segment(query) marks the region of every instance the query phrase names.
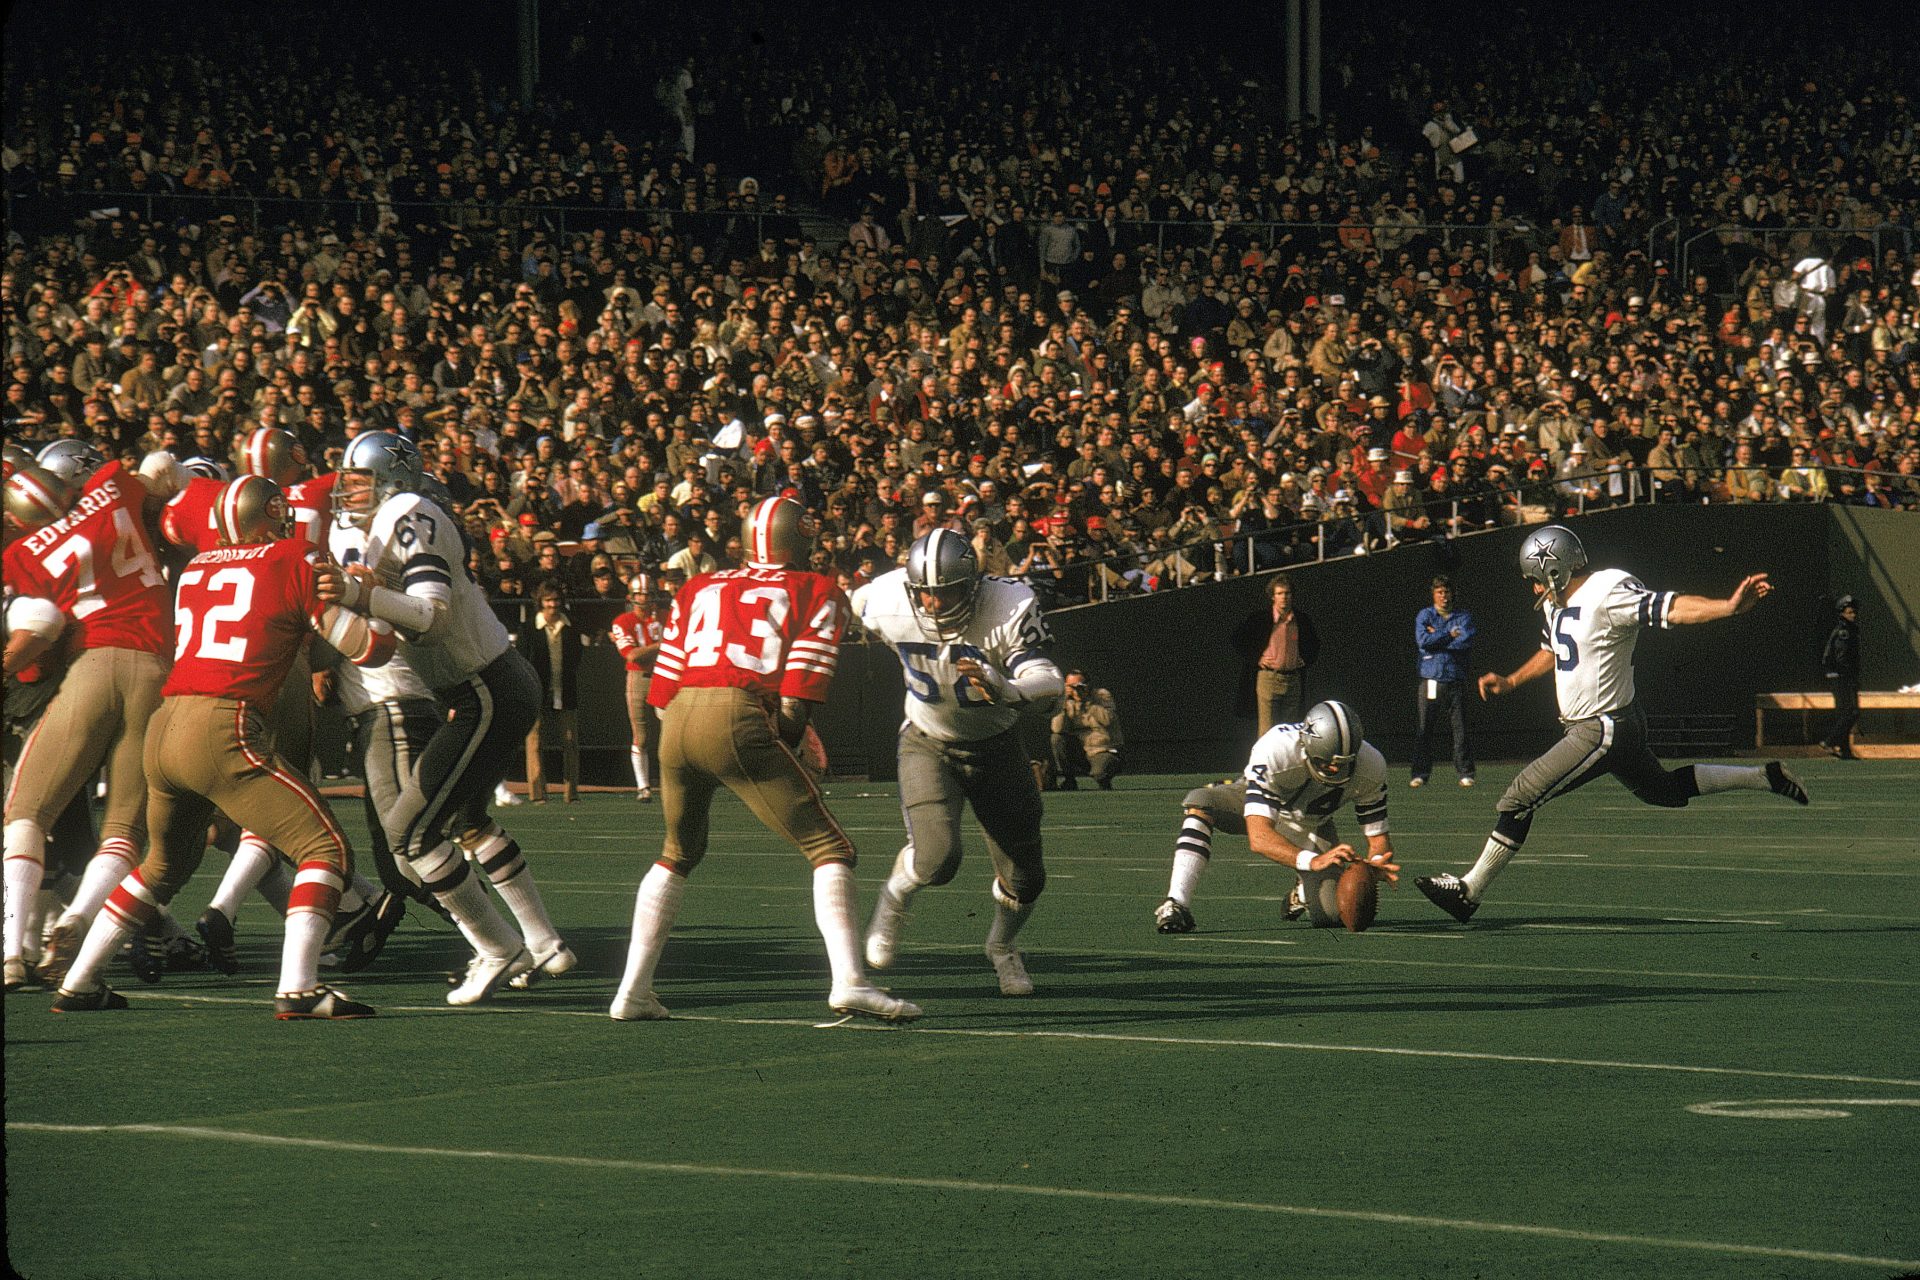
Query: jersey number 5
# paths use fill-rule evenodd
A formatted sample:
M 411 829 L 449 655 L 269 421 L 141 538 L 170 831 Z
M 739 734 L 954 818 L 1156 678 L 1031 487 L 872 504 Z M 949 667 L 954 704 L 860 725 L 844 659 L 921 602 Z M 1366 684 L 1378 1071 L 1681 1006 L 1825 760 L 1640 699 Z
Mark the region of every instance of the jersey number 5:
M 195 621 L 193 613 L 182 604 L 187 594 L 186 589 L 206 578 L 208 596 L 231 590 L 230 598 L 207 609 L 201 622 L 197 657 L 211 660 L 237 662 L 245 660 L 248 643 L 246 636 L 221 637 L 216 633 L 223 625 L 244 619 L 250 611 L 255 582 L 252 570 L 244 567 L 230 567 L 216 571 L 208 579 L 204 569 L 190 569 L 181 575 L 175 611 L 175 622 L 177 634 L 175 660 L 185 657 L 194 639 Z
M 1581 607 L 1573 606 L 1564 609 L 1556 616 L 1553 635 L 1555 644 L 1556 668 L 1562 671 L 1573 670 L 1579 664 L 1579 651 L 1577 643 L 1562 627 L 1566 621 L 1577 621 L 1581 615 Z

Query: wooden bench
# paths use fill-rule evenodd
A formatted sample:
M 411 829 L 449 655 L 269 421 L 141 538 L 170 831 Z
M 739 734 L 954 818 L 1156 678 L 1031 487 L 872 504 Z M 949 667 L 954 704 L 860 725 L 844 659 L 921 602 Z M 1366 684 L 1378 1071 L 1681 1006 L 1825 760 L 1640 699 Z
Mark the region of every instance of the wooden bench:
M 1811 730 L 1811 712 L 1817 710 L 1832 711 L 1835 705 L 1833 692 L 1828 691 L 1778 692 L 1757 694 L 1755 698 L 1755 744 L 1757 748 L 1766 746 L 1765 717 L 1767 711 L 1800 711 L 1802 718 L 1802 741 L 1810 743 L 1814 741 Z M 1862 715 L 1869 711 L 1920 712 L 1920 692 L 1862 692 L 1858 695 Z M 1881 744 L 1854 744 L 1855 753 L 1868 756 L 1920 757 L 1920 744 L 1910 741 Z

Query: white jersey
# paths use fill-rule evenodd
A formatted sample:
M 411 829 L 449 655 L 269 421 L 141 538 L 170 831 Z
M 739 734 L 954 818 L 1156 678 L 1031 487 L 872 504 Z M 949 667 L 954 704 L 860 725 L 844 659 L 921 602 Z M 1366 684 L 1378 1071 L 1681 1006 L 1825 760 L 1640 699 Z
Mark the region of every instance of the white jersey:
M 1541 647 L 1553 653 L 1556 692 L 1561 720 L 1568 723 L 1621 711 L 1634 701 L 1633 654 L 1640 627 L 1668 627 L 1673 593 L 1651 591 L 1628 572 L 1606 568 L 1592 573 L 1561 609 L 1545 602 L 1546 628 Z
M 1057 692 L 1062 679 L 1050 654 L 1051 638 L 1033 591 L 1022 582 L 994 576 L 982 576 L 967 623 L 954 636 L 943 636 L 911 605 L 904 567 L 885 574 L 855 592 L 852 602 L 855 616 L 872 636 L 896 651 L 906 676 L 905 720 L 939 741 L 979 741 L 1004 733 L 1018 721 L 1023 704 L 1008 697 L 989 704 L 959 676 L 956 663 L 969 657 L 1007 679 L 1024 675 L 1051 673 L 1051 688 Z
M 466 569 L 466 545 L 460 529 L 446 512 L 425 496 L 405 493 L 391 496 L 380 505 L 367 529 L 364 555 L 379 584 L 421 598 L 445 600 L 447 613 L 428 638 L 418 638 L 401 631 L 400 655 L 432 689 L 443 689 L 466 680 L 498 658 L 510 645 L 509 634 Z
M 1243 776 L 1248 787 L 1242 813 L 1280 821 L 1289 821 L 1311 830 L 1332 816 L 1350 798 L 1365 835 L 1381 836 L 1388 832 L 1387 797 L 1387 767 L 1382 753 L 1370 743 L 1362 742 L 1352 776 L 1346 784 L 1327 784 L 1314 777 L 1307 764 L 1301 723 L 1275 725 L 1255 743 Z
M 360 714 L 379 702 L 416 698 L 431 698 L 431 689 L 407 660 L 407 646 L 402 645 L 383 666 L 365 668 L 349 663 L 340 663 L 335 667 L 336 690 L 344 713 L 351 716 Z M 343 566 L 365 563 L 369 530 L 337 518 L 326 530 L 327 548 L 333 559 Z

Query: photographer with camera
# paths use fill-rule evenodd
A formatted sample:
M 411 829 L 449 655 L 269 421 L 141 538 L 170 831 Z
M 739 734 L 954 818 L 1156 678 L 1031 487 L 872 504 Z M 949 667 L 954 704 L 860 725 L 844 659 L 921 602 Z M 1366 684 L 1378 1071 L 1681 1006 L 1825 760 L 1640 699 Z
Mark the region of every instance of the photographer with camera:
M 1055 790 L 1077 791 L 1077 777 L 1090 776 L 1102 790 L 1112 790 L 1113 779 L 1120 773 L 1123 738 L 1116 706 L 1109 691 L 1091 685 L 1081 670 L 1067 672 L 1063 696 L 1051 724 L 1051 741 L 1055 772 Z

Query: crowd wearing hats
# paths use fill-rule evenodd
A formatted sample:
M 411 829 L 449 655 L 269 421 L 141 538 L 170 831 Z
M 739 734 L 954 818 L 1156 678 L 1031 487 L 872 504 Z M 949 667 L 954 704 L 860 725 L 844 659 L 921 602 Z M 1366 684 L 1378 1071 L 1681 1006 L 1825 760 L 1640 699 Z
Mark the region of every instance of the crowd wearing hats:
M 752 44 L 675 33 L 639 12 L 595 12 L 595 38 L 565 44 L 533 111 L 447 66 L 346 58 L 308 79 L 272 28 L 223 35 L 218 68 L 189 16 L 124 65 L 71 30 L 49 60 L 7 70 L 9 430 L 225 459 L 253 425 L 288 427 L 322 460 L 363 429 L 410 432 L 469 523 L 476 571 L 506 595 L 553 577 L 575 594 L 620 598 L 634 573 L 657 585 L 739 557 L 739 519 L 757 496 L 790 491 L 821 517 L 817 562 L 854 580 L 888 567 L 929 527 L 965 531 L 990 570 L 1027 576 L 1054 604 L 1167 586 L 1623 501 L 1824 500 L 1909 509 L 1919 503 L 1920 128 L 1887 41 L 1773 42 L 1682 15 L 1622 48 L 1586 48 L 1571 31 L 1523 17 L 1474 33 L 1470 59 L 1403 29 L 1349 31 L 1330 50 L 1329 121 L 1276 125 L 1265 55 L 1090 24 L 1062 49 L 1046 30 L 895 14 L 884 66 L 793 14 L 751 5 Z M 633 129 L 629 65 L 688 70 L 703 139 L 696 164 L 680 117 L 662 108 Z M 1481 140 L 1455 162 L 1432 164 L 1420 130 L 1430 107 Z

